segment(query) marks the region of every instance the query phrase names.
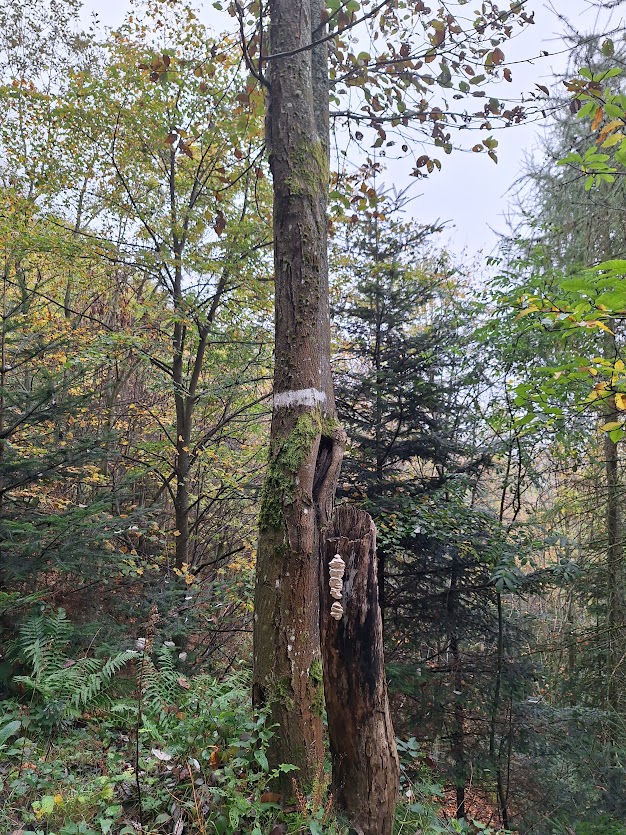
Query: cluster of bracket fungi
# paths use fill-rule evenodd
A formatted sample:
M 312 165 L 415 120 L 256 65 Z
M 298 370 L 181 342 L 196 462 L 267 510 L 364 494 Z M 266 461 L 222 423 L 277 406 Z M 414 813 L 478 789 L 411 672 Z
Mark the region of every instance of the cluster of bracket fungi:
M 343 583 L 343 577 L 345 569 L 345 562 L 339 554 L 336 554 L 329 564 L 330 580 L 330 594 L 335 599 L 332 605 L 330 613 L 335 620 L 340 620 L 343 615 L 343 608 L 340 601 L 342 597 Z

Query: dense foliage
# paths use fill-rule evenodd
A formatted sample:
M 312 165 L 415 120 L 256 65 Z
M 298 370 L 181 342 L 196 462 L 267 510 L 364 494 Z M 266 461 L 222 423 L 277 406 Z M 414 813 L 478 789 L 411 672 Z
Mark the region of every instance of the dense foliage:
M 262 486 L 268 452 L 273 357 L 271 196 L 265 153 L 262 5 L 231 5 L 240 35 L 215 38 L 187 3 L 136 3 L 117 31 L 83 30 L 74 1 L 17 4 L 0 0 L 0 309 L 0 831 L 18 835 L 181 835 L 191 833 L 346 835 L 353 830 L 330 793 L 330 764 L 321 759 L 311 781 L 288 762 L 272 765 L 278 729 L 251 701 L 254 574 Z M 486 3 L 463 62 L 442 57 L 437 79 L 427 70 L 439 48 L 462 49 L 461 30 L 452 15 L 424 22 L 425 55 L 410 48 L 403 3 L 362 6 L 365 26 L 403 41 L 387 55 L 353 51 L 358 3 L 326 3 L 332 38 L 331 98 L 354 132 L 356 173 L 333 172 L 331 237 L 332 360 L 339 420 L 349 436 L 337 499 L 367 509 L 377 525 L 378 595 L 383 615 L 387 678 L 402 770 L 395 833 L 518 833 L 524 835 L 623 835 L 626 810 L 626 581 L 623 504 L 626 373 L 623 332 L 626 258 L 623 218 L 626 108 L 617 46 L 610 40 L 586 42 L 565 85 L 574 105 L 553 120 L 547 148 L 528 173 L 519 226 L 483 274 L 462 266 L 438 244 L 439 227 L 415 223 L 405 195 L 378 191 L 381 167 L 362 148 L 369 130 L 375 148 L 392 148 L 391 132 L 412 144 L 406 111 L 414 108 L 419 142 L 430 121 L 434 146 L 449 154 L 454 111 L 438 108 L 435 87 L 462 97 L 508 70 L 501 45 L 529 16 L 519 5 L 503 15 Z M 472 119 L 518 121 L 522 113 L 493 100 Z M 442 166 L 430 153 L 417 159 L 417 176 Z M 486 27 L 495 27 L 489 50 L 480 45 Z M 477 145 L 495 159 L 495 139 Z

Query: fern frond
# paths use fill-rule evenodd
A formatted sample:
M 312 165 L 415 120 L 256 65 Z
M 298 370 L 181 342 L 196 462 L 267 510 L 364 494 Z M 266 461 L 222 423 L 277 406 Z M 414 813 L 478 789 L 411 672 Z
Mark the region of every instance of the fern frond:
M 104 691 L 109 687 L 114 677 L 127 662 L 137 657 L 138 653 L 133 650 L 124 651 L 104 660 L 92 657 L 75 659 L 68 657 L 67 650 L 72 637 L 73 625 L 62 608 L 54 612 L 43 612 L 31 617 L 22 624 L 15 646 L 22 660 L 31 667 L 31 675 L 15 677 L 15 681 L 37 694 L 44 703 L 56 702 L 66 715 L 74 716 L 98 699 L 102 699 Z
M 132 650 L 128 650 L 120 653 L 116 656 L 108 659 L 104 664 L 101 669 L 90 673 L 83 682 L 79 689 L 72 694 L 72 703 L 75 708 L 85 708 L 110 684 L 115 674 L 131 660 L 137 657 L 138 653 Z

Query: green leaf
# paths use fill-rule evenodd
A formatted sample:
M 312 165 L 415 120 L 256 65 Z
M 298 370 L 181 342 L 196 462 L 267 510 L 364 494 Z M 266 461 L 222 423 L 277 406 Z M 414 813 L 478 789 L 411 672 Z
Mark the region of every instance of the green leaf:
M 54 811 L 55 803 L 54 796 L 48 795 L 43 795 L 40 801 L 40 808 L 44 814 L 49 815 Z
M 587 102 L 580 110 L 577 115 L 579 119 L 585 118 L 592 115 L 596 112 L 598 108 L 598 104 L 594 101 L 590 102 Z
M 610 271 L 626 275 L 626 260 L 622 259 L 611 259 L 613 260 L 604 261 L 597 265 L 597 269 L 601 270 Z
M 604 55 L 608 57 L 613 56 L 615 51 L 614 42 L 610 38 L 606 38 L 608 39 L 604 40 L 601 46 L 601 50 Z
M 0 728 L 0 745 L 4 743 L 8 738 L 14 734 L 20 729 L 21 725 L 21 720 L 13 720 L 6 725 Z
M 269 770 L 269 766 L 267 758 L 265 752 L 261 750 L 254 750 L 254 757 L 259 764 L 265 773 Z

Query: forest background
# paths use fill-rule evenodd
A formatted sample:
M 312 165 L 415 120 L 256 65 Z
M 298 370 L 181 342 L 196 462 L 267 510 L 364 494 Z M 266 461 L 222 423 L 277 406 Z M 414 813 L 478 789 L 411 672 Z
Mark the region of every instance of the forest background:
M 1 756 L 2 827 L 7 833 L 347 833 L 349 825 L 329 793 L 324 761 L 311 782 L 271 756 L 276 732 L 250 704 L 251 633 L 258 520 L 267 455 L 273 364 L 271 187 L 265 152 L 264 95 L 242 62 L 240 39 L 212 35 L 185 3 L 138 4 L 115 32 L 82 31 L 77 4 L 2 4 L 2 330 L 0 338 Z M 623 432 L 626 384 L 620 328 L 626 301 L 624 274 L 622 41 L 608 33 L 581 38 L 571 29 L 569 83 L 532 91 L 530 107 L 549 121 L 546 147 L 526 175 L 519 223 L 483 272 L 443 248 L 437 218 L 416 222 L 410 197 L 388 188 L 380 153 L 404 144 L 417 180 L 446 162 L 449 145 L 442 111 L 430 110 L 431 136 L 393 139 L 376 123 L 342 128 L 362 151 L 333 172 L 329 221 L 334 372 L 339 419 L 350 437 L 338 498 L 370 511 L 378 527 L 378 570 L 391 708 L 402 762 L 396 832 L 620 833 L 626 808 L 624 776 L 624 675 Z M 435 80 L 442 96 L 507 86 L 506 46 L 490 43 L 482 54 L 484 72 L 452 81 L 444 61 Z M 474 154 L 497 158 L 490 120 L 523 121 L 518 105 L 488 94 Z M 293 780 L 290 797 L 274 789 L 284 775 Z M 519 30 L 533 26 L 520 7 Z M 382 99 L 364 94 L 376 114 Z

